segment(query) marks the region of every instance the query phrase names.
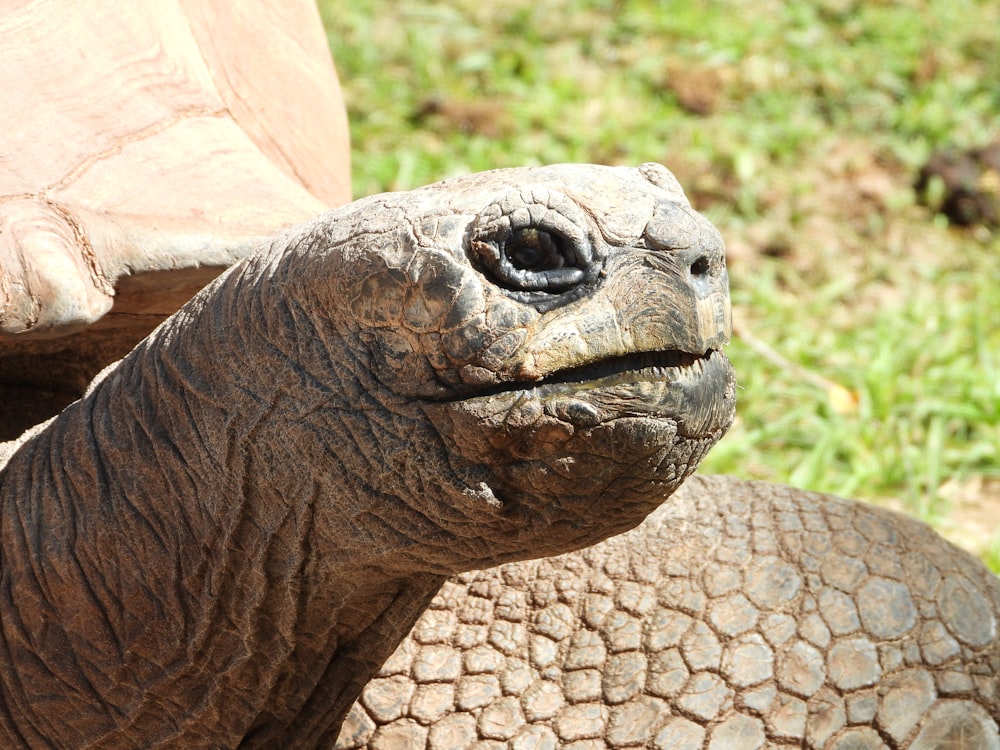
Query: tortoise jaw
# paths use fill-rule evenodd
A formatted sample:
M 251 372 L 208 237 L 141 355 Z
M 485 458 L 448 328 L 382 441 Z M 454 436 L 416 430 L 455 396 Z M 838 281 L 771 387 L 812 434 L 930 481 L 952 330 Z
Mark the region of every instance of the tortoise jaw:
M 710 435 L 717 437 L 730 426 L 734 415 L 735 381 L 731 364 L 721 350 L 711 348 L 701 356 L 677 350 L 631 353 L 556 371 L 539 380 L 498 384 L 461 397 L 447 399 L 448 406 L 477 415 L 480 430 L 493 421 L 504 435 L 525 427 L 530 434 L 541 420 L 553 419 L 567 428 L 566 437 L 575 429 L 587 429 L 622 418 L 635 418 L 648 421 L 649 429 L 670 440 L 675 436 L 701 439 Z
M 533 385 L 544 394 L 566 390 L 559 386 L 568 385 L 574 390 L 589 389 L 637 383 L 670 381 L 675 379 L 689 368 L 697 366 L 699 362 L 711 355 L 711 349 L 701 356 L 678 350 L 643 352 L 614 357 L 556 372 Z
M 475 396 L 488 396 L 518 392 L 532 392 L 541 398 L 595 389 L 635 384 L 672 382 L 681 377 L 696 375 L 701 372 L 704 364 L 718 350 L 710 349 L 700 355 L 678 350 L 636 352 L 607 358 L 555 371 L 538 380 L 506 382 L 481 391 Z
M 477 481 L 485 482 L 505 509 L 552 506 L 589 509 L 602 499 L 658 504 L 681 483 L 732 423 L 735 413 L 735 374 L 723 352 L 713 348 L 701 356 L 671 350 L 619 356 L 550 373 L 545 378 L 487 387 L 464 397 L 441 401 L 423 401 L 420 408 L 435 426 L 441 438 L 461 460 L 455 463 Z

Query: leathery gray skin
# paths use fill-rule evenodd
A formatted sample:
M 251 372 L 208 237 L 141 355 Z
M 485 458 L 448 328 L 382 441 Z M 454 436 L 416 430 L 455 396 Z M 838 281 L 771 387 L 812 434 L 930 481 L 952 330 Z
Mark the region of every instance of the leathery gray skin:
M 656 164 L 635 169 L 570 166 L 502 171 L 460 178 L 409 193 L 376 196 L 348 205 L 278 239 L 219 278 L 94 383 L 84 398 L 1 453 L 10 456 L 0 475 L 0 629 L 0 747 L 154 747 L 310 748 L 330 746 L 350 705 L 449 575 L 506 561 L 564 553 L 633 527 L 677 488 L 733 420 L 735 383 L 730 365 L 719 350 L 731 331 L 723 247 L 718 231 L 691 209 L 671 174 Z
M 582 551 L 465 574 L 448 581 L 406 639 L 365 689 L 346 721 L 336 748 L 467 750 L 595 750 L 599 748 L 656 748 L 662 750 L 752 750 L 763 748 L 997 750 L 1000 713 L 1000 582 L 976 559 L 952 546 L 919 522 L 862 504 L 767 483 L 696 475 L 636 529 Z

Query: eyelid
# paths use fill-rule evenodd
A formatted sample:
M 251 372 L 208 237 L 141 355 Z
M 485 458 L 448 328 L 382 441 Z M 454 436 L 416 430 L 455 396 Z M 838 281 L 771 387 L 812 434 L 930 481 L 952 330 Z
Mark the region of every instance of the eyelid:
M 592 221 L 581 207 L 564 194 L 544 187 L 533 186 L 503 193 L 480 213 L 473 222 L 469 244 L 469 255 L 474 265 L 510 296 L 528 303 L 549 305 L 558 303 L 558 297 L 571 292 L 583 283 L 597 279 L 603 259 L 595 249 Z M 508 243 L 516 244 L 520 232 L 532 231 L 548 235 L 563 259 L 558 267 L 536 269 L 517 267 L 506 252 Z

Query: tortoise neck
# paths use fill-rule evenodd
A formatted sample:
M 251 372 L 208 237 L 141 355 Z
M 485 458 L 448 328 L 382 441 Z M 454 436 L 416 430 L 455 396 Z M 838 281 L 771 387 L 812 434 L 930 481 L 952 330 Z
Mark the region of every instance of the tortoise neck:
M 277 725 L 296 723 L 316 736 L 326 736 L 438 587 L 440 576 L 383 571 L 378 561 L 392 555 L 397 535 L 377 532 L 370 483 L 351 473 L 352 464 L 370 477 L 371 465 L 357 466 L 357 425 L 344 425 L 343 414 L 357 408 L 355 385 L 311 378 L 308 366 L 273 344 L 274 315 L 293 315 L 286 309 L 260 314 L 268 300 L 243 293 L 234 279 L 214 293 L 211 306 L 197 302 L 146 340 L 12 458 L 0 475 L 2 592 L 6 639 L 0 639 L 0 678 L 11 715 L 25 717 L 23 726 L 0 727 L 0 746 L 72 736 L 85 745 L 103 736 L 142 737 L 144 746 L 255 746 L 250 735 L 274 737 Z M 177 696 L 199 696 L 196 706 L 178 704 Z M 31 665 L 44 662 L 49 685 Z

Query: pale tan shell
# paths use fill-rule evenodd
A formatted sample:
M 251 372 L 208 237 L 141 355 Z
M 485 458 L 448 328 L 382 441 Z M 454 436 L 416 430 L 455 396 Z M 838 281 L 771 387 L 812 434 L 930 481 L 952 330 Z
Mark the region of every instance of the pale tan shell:
M 117 358 L 223 268 L 243 256 L 258 239 L 350 199 L 347 121 L 339 86 L 316 6 L 308 0 L 138 0 L 130 3 L 66 2 L 7 6 L 0 15 L 0 90 L 4 91 L 0 122 L 0 396 L 11 401 L 4 387 L 19 381 L 77 390 L 102 365 Z

